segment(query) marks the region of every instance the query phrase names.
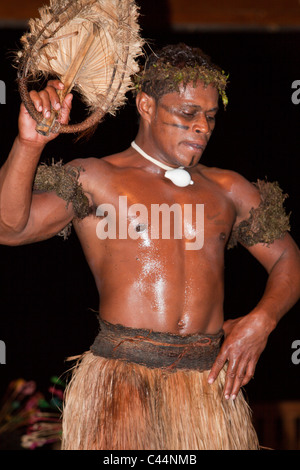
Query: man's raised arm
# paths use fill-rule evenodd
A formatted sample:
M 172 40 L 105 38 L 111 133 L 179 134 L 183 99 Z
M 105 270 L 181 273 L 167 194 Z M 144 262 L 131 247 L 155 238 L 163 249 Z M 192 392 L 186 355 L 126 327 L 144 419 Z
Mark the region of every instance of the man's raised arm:
M 55 234 L 72 220 L 73 215 L 71 206 L 67 211 L 65 203 L 54 194 L 40 194 L 33 197 L 32 187 L 36 170 L 42 151 L 47 143 L 58 136 L 51 133 L 48 138 L 36 133 L 36 123 L 29 115 L 23 104 L 20 109 L 19 120 L 19 132 L 14 142 L 8 158 L 0 170 L 0 244 L 19 244 L 44 239 Z M 56 80 L 48 82 L 47 87 L 41 92 L 31 91 L 31 98 L 37 110 L 43 113 L 45 117 L 49 117 L 51 106 L 57 110 L 61 109 L 60 123 L 67 123 L 71 106 L 72 94 L 68 94 L 61 107 L 56 90 L 63 88 L 63 84 Z

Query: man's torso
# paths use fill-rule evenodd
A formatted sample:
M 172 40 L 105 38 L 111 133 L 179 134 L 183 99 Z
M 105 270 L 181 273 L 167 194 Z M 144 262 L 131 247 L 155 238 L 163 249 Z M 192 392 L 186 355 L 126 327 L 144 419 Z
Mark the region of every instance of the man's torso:
M 184 188 L 177 187 L 161 174 L 153 173 L 131 164 L 131 159 L 126 152 L 101 160 L 91 159 L 87 169 L 88 189 L 96 214 L 74 224 L 100 295 L 100 316 L 111 323 L 120 323 L 126 326 L 185 334 L 198 332 L 215 333 L 223 326 L 223 291 L 224 249 L 236 219 L 236 210 L 230 196 L 230 180 L 223 170 L 207 168 L 201 165 L 190 171 L 194 184 Z

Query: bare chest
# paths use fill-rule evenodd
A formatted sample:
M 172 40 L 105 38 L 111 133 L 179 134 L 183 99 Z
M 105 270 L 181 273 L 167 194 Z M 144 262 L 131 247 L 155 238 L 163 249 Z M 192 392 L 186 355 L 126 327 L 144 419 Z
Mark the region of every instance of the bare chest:
M 140 179 L 129 177 L 125 179 L 120 179 L 109 185 L 109 189 L 104 192 L 100 190 L 94 196 L 96 211 L 98 238 L 108 238 L 109 236 L 120 239 L 130 238 L 135 240 L 140 239 L 147 241 L 171 239 L 182 240 L 189 244 L 192 250 L 192 243 L 196 242 L 198 250 L 203 245 L 205 239 L 210 242 L 221 240 L 225 242 L 229 237 L 235 218 L 235 209 L 229 197 L 216 185 L 209 182 L 195 179 L 195 185 L 182 188 L 175 187 L 172 182 L 159 178 L 146 178 Z

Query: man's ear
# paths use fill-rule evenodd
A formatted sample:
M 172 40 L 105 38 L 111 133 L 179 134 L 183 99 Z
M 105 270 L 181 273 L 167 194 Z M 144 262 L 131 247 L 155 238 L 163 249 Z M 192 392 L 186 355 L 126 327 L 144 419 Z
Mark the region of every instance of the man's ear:
M 144 92 L 139 92 L 136 98 L 136 106 L 138 111 L 140 115 L 143 120 L 149 123 L 151 122 L 155 114 L 156 110 L 156 103 L 154 98 L 148 95 Z

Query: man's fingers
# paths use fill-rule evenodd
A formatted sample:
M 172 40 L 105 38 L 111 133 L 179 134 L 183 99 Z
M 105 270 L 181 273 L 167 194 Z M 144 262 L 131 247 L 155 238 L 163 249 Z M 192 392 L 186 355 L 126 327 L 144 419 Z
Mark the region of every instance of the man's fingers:
M 49 118 L 51 113 L 51 103 L 49 95 L 47 91 L 45 90 L 44 90 L 39 93 L 39 94 L 42 101 L 42 111 L 45 118 Z
M 239 392 L 240 388 L 248 383 L 254 374 L 256 362 L 248 357 L 242 359 L 239 357 L 235 357 L 225 349 L 220 352 L 215 361 L 208 377 L 208 383 L 212 384 L 214 382 L 228 360 L 228 364 L 223 392 L 225 399 L 235 399 Z
M 233 387 L 234 384 L 237 376 L 238 367 L 238 363 L 235 359 L 230 359 L 228 365 L 226 373 L 226 376 L 224 388 L 224 392 L 223 392 L 226 399 L 229 399 L 231 395 Z M 242 370 L 240 367 L 239 372 L 239 374 L 242 374 Z
M 66 124 L 68 123 L 71 109 L 73 96 L 72 94 L 68 94 L 62 104 L 60 113 L 59 122 L 62 124 Z
M 62 124 L 68 124 L 69 120 L 70 112 L 72 104 L 73 95 L 70 92 L 66 97 L 61 105 L 60 100 L 57 90 L 63 90 L 64 86 L 63 83 L 58 80 L 50 80 L 47 84 L 46 88 L 39 92 L 32 90 L 30 94 L 31 99 L 37 111 L 43 113 L 44 118 L 50 118 L 52 109 L 53 109 L 59 113 L 58 121 Z
M 50 116 L 51 106 L 51 102 L 49 94 L 46 90 L 42 90 L 41 92 L 31 91 L 30 93 L 31 99 L 37 111 L 42 112 L 45 118 L 51 117 Z
M 208 383 L 212 384 L 216 379 L 218 375 L 223 368 L 226 362 L 227 358 L 227 357 L 224 353 L 220 352 L 215 361 L 212 367 L 208 377 Z
M 60 102 L 59 95 L 58 97 L 57 91 L 53 86 L 49 86 L 49 82 L 45 90 L 48 94 L 48 95 L 52 108 L 56 110 L 57 111 L 59 111 L 61 107 Z
M 258 361 L 250 361 L 249 357 L 248 360 L 240 361 L 237 367 L 229 365 L 226 376 L 226 380 L 224 390 L 224 395 L 226 399 L 230 398 L 235 399 L 238 394 L 241 387 L 245 385 L 253 378 L 255 370 L 256 362 Z
M 47 82 L 47 86 L 53 87 L 54 88 L 58 90 L 62 90 L 64 87 L 64 85 L 60 80 L 56 79 L 54 80 L 50 80 Z
M 62 90 L 65 86 L 58 80 L 52 80 L 47 83 L 46 87 L 43 91 L 38 92 L 34 90 L 30 92 L 30 95 L 35 107 L 36 107 L 37 111 L 42 112 L 45 118 L 50 118 L 50 113 L 52 108 L 58 112 L 61 108 L 60 100 L 56 90 Z
M 240 361 L 242 362 L 238 363 L 229 364 L 226 375 L 226 378 L 224 390 L 224 395 L 226 399 L 230 398 L 235 399 L 244 381 L 246 376 L 246 372 L 248 363 L 244 361 Z
M 37 111 L 42 112 L 43 108 L 43 102 L 41 97 L 39 93 L 34 90 L 30 92 L 30 96 L 33 103 Z
M 256 366 L 258 358 L 257 360 L 249 362 L 246 374 L 242 383 L 242 386 L 246 385 L 254 376 Z

